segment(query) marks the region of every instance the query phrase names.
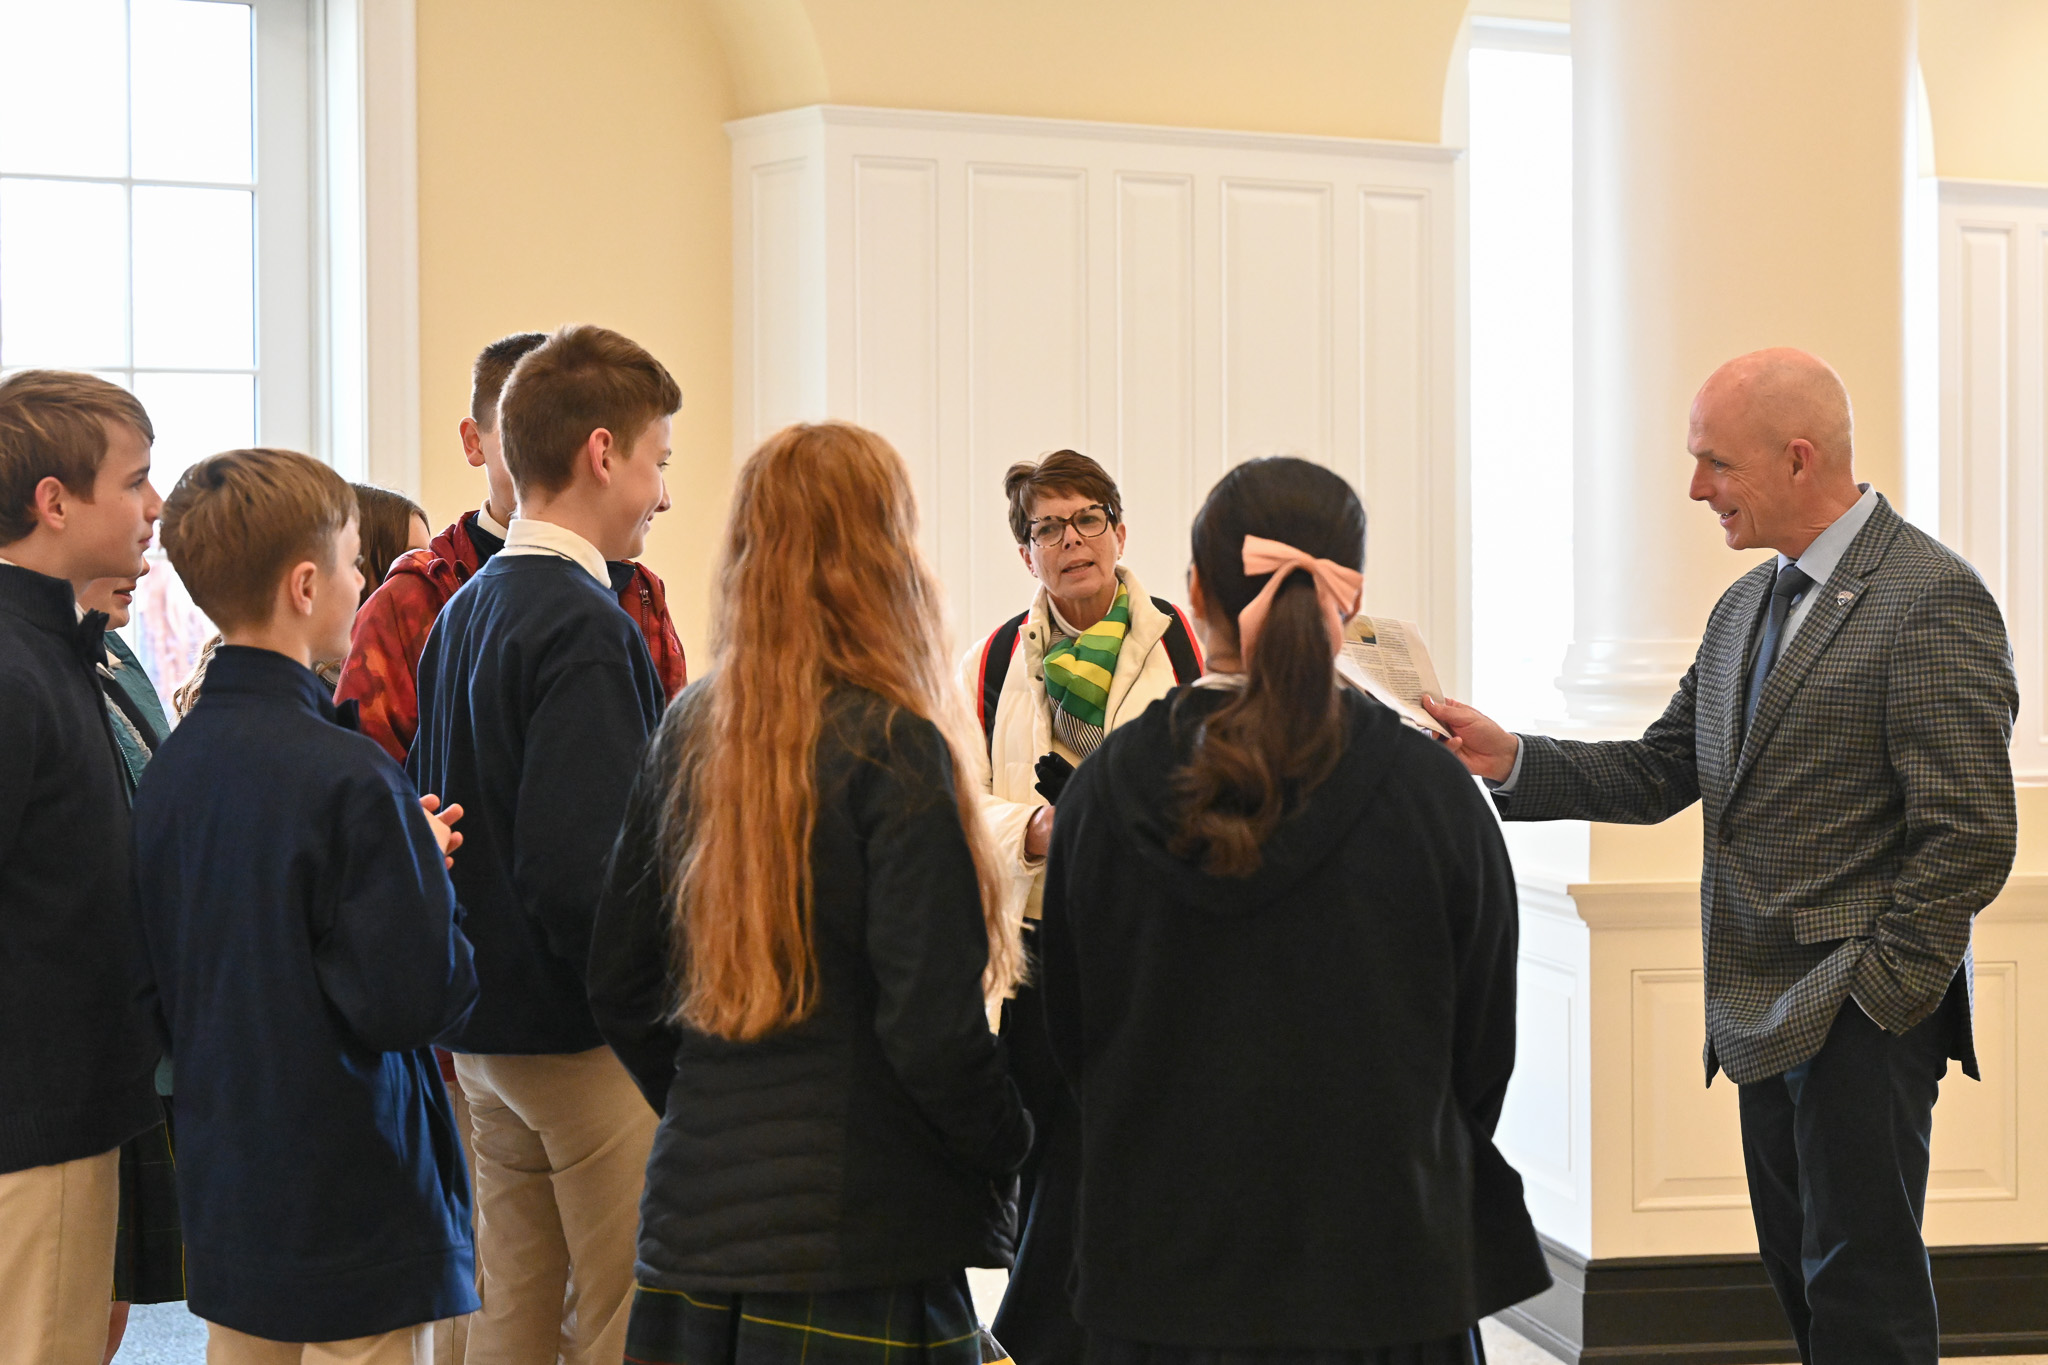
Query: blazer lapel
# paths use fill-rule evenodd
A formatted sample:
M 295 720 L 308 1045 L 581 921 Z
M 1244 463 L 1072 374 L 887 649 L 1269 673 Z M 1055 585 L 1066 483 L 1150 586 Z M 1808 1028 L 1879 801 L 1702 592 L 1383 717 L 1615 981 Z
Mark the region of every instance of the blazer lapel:
M 1728 631 L 1718 643 L 1711 675 L 1720 678 L 1720 693 L 1715 699 L 1713 714 L 1719 726 L 1719 734 L 1715 737 L 1721 759 L 1720 773 L 1727 786 L 1732 790 L 1744 734 L 1742 714 L 1747 692 L 1750 651 L 1758 634 L 1757 623 L 1775 579 L 1774 560 L 1767 560 L 1740 581 L 1736 621 L 1740 628 Z
M 1880 494 L 1879 503 L 1826 583 L 1812 590 L 1816 595 L 1796 635 L 1786 644 L 1768 678 L 1743 741 L 1730 791 L 1746 777 L 1804 680 L 1862 598 L 1870 575 L 1876 570 L 1897 531 L 1900 520 Z

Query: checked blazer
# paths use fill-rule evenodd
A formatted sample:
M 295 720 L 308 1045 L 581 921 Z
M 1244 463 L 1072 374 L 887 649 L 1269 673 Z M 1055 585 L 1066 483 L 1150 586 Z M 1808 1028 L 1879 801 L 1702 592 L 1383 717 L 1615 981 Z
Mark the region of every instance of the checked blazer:
M 1971 919 L 2002 887 L 2015 855 L 2017 813 L 2007 745 L 2018 704 L 2009 643 L 1997 605 L 1971 565 L 1898 515 L 1882 497 L 1826 582 L 1818 586 L 1801 629 L 1783 645 L 1746 734 L 1742 715 L 1751 661 L 1777 564 L 1769 559 L 1733 583 L 1712 610 L 1697 656 L 1663 715 L 1637 740 L 1591 743 L 1522 735 L 1522 768 L 1511 793 L 1496 796 L 1504 818 L 1657 823 L 1701 799 L 1705 830 L 1701 885 L 1708 1083 L 1719 1067 L 1739 1084 L 1769 1079 L 1815 1056 L 1846 998 L 1895 1035 L 1934 1014 L 1952 988 L 1960 993 L 1949 1053 L 1977 1076 L 1968 1012 Z

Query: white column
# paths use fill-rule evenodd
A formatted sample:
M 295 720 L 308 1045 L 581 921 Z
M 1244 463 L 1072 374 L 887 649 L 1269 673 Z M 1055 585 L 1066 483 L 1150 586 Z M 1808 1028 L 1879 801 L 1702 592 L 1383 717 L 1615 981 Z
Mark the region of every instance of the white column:
M 1574 5 L 1577 326 L 1576 627 L 1562 682 L 1575 720 L 1632 730 L 1661 709 L 1691 659 L 1712 601 L 1753 559 L 1727 553 L 1711 516 L 1687 500 L 1686 416 L 1695 389 L 1720 362 L 1763 345 L 1797 345 L 1823 356 L 1842 373 L 1856 406 L 1859 473 L 1897 500 L 1901 492 L 1903 216 L 1913 30 L 1911 0 L 1580 0 Z

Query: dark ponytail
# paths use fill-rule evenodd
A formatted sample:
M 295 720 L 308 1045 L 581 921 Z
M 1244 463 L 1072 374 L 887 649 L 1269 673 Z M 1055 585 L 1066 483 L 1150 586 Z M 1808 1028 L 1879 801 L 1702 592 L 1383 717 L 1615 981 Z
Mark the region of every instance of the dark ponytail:
M 1264 842 L 1334 768 L 1343 746 L 1343 726 L 1327 629 L 1311 574 L 1296 570 L 1282 581 L 1263 625 L 1240 692 L 1206 718 L 1187 765 L 1173 779 L 1182 806 L 1171 850 L 1216 876 L 1247 877 L 1259 870 Z M 1332 471 L 1304 460 L 1279 456 L 1238 465 L 1211 491 L 1193 525 L 1193 562 L 1209 601 L 1233 619 L 1264 587 L 1270 575 L 1246 576 L 1242 545 L 1247 534 L 1275 540 L 1347 567 L 1363 568 L 1366 527 L 1364 509 L 1350 486 Z

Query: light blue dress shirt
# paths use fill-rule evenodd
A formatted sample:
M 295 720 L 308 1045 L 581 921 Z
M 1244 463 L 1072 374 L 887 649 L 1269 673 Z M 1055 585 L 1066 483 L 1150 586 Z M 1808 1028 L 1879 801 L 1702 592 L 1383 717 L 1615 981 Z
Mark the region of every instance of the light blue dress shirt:
M 1787 617 L 1777 653 L 1782 657 L 1806 619 L 1816 591 L 1827 582 L 1856 536 L 1863 528 L 1875 509 L 1878 495 L 1868 483 L 1858 485 L 1862 496 L 1815 538 L 1798 560 L 1791 560 L 1781 553 L 1777 556 L 1776 570 L 1781 572 L 1787 564 L 1794 563 L 1813 580 L 1813 585 L 1795 597 Z M 1523 749 L 1518 741 L 1515 761 L 1507 778 L 1499 783 L 1487 782 L 1489 790 L 1501 794 L 1511 794 L 1521 772 Z

